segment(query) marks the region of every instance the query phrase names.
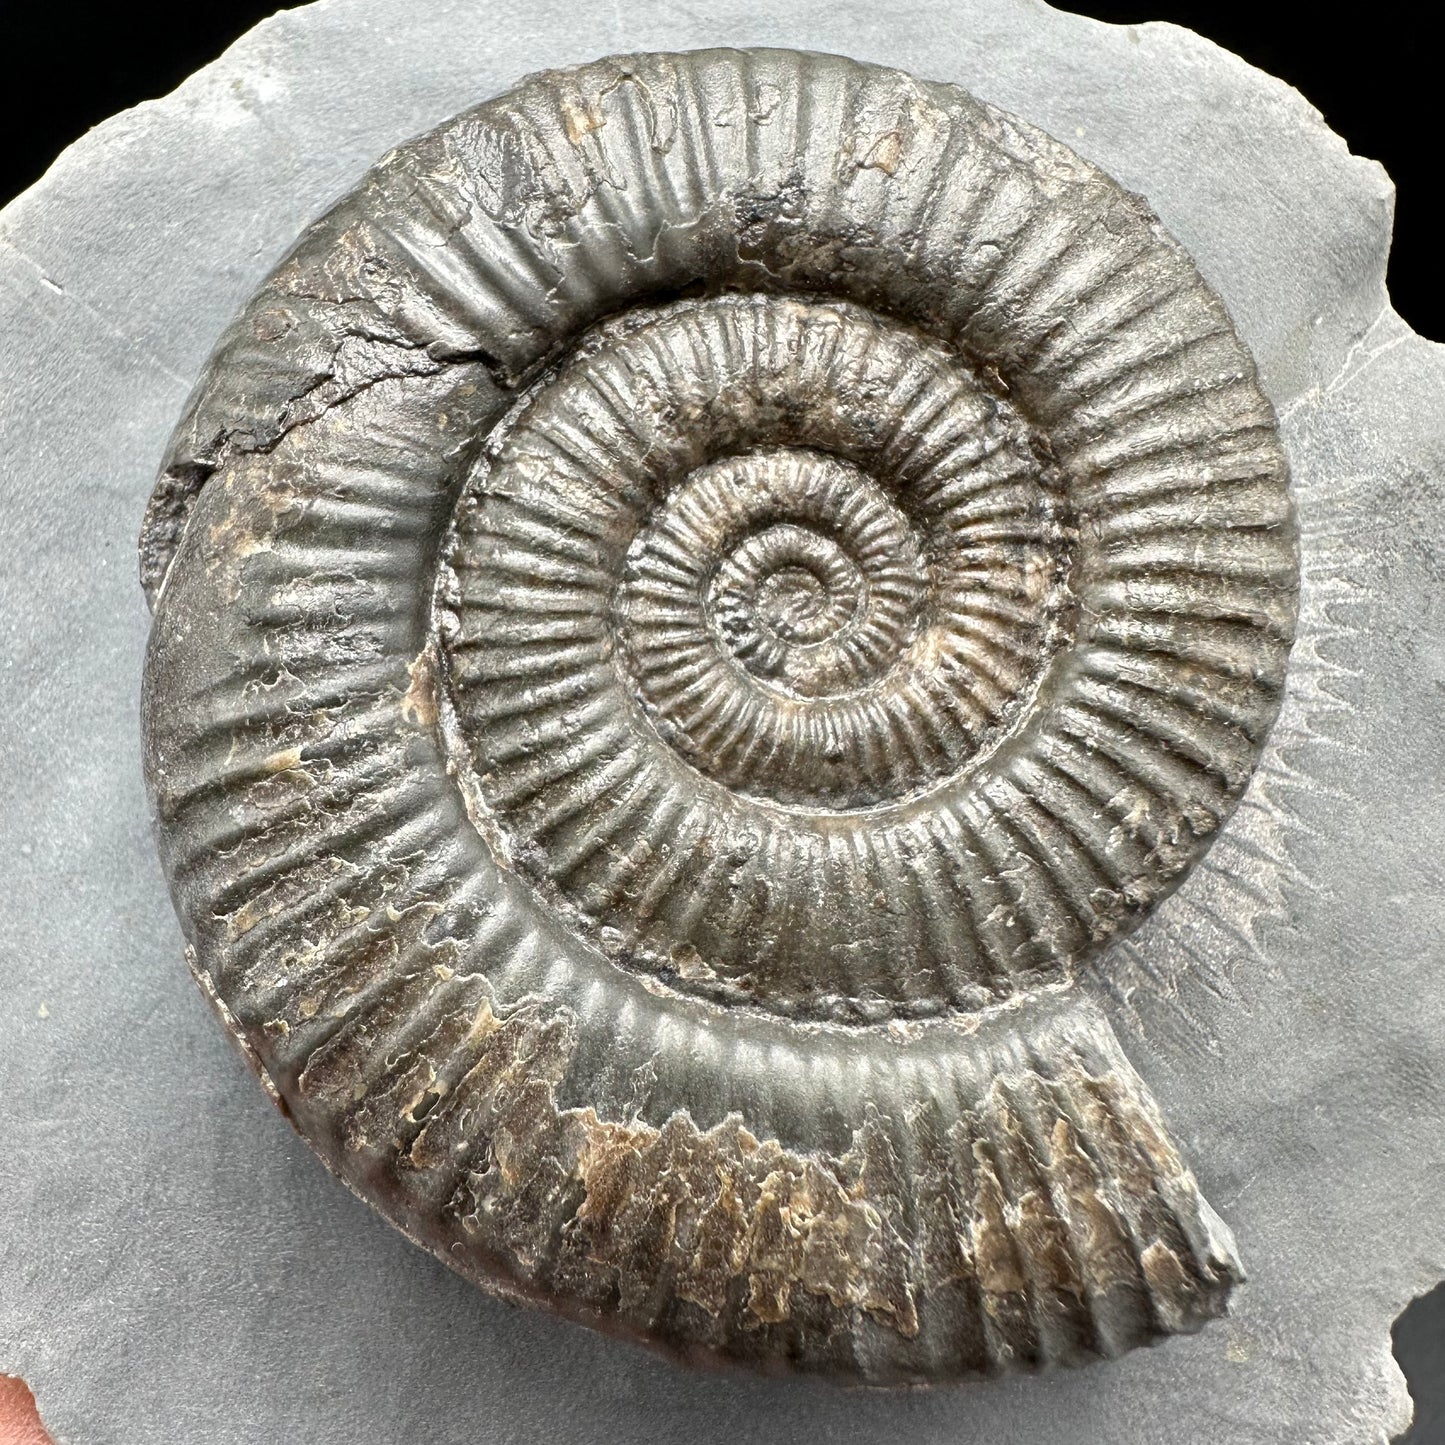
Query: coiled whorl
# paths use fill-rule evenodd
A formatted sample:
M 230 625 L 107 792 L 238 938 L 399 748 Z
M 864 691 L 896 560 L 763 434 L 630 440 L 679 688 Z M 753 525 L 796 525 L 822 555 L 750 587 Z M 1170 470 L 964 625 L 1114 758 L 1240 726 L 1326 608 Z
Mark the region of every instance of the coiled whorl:
M 223 338 L 174 441 L 142 534 L 142 574 L 156 607 L 146 686 L 147 765 L 166 866 L 202 984 L 279 1101 L 322 1156 L 403 1229 L 486 1286 L 696 1357 L 888 1382 L 1089 1359 L 1196 1326 L 1223 1309 L 1239 1265 L 1079 972 L 1183 878 L 1243 793 L 1279 702 L 1295 610 L 1296 556 L 1285 465 L 1272 414 L 1223 306 L 1144 204 L 1050 138 L 950 88 L 829 56 L 744 51 L 625 57 L 535 78 L 393 152 L 305 235 Z

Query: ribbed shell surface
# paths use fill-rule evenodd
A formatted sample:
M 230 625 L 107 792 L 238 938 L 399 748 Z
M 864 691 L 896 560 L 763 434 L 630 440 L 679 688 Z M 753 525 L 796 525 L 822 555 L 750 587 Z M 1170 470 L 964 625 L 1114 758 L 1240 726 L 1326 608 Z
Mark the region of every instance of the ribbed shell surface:
M 1078 972 L 1187 873 L 1243 792 L 1277 707 L 1293 628 L 1297 563 L 1285 465 L 1272 414 L 1223 306 L 1145 205 L 1054 140 L 951 87 L 836 58 L 775 50 L 621 57 L 534 78 L 393 152 L 305 234 L 221 341 L 174 440 L 141 537 L 142 574 L 155 609 L 145 700 L 148 772 L 165 863 L 198 978 L 283 1108 L 330 1166 L 404 1230 L 480 1284 L 697 1359 L 914 1383 L 1112 1355 L 1218 1315 L 1240 1273 L 1228 1232 L 1212 1213 Z

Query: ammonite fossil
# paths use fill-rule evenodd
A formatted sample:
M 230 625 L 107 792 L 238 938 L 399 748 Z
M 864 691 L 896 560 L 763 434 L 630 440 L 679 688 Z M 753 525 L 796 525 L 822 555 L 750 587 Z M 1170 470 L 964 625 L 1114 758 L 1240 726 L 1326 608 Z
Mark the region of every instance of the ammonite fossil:
M 622 57 L 534 78 L 392 153 L 302 238 L 222 340 L 175 439 L 143 531 L 142 568 L 155 610 L 145 701 L 148 768 L 164 858 L 199 979 L 282 1108 L 331 1167 L 409 1235 L 488 1288 L 699 1359 L 894 1383 L 1106 1357 L 1218 1316 L 1240 1274 L 1234 1251 L 1087 986 L 1106 946 L 1181 880 L 1240 798 L 1278 704 L 1294 618 L 1297 564 L 1285 465 L 1272 414 L 1223 306 L 1144 204 L 1056 141 L 948 86 L 837 58 L 772 50 Z

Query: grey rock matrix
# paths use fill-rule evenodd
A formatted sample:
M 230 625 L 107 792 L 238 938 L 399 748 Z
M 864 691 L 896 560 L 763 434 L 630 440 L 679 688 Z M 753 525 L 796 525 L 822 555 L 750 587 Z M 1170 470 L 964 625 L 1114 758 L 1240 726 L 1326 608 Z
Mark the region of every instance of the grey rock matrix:
M 10 328 L 6 465 L 21 457 L 6 624 L 17 627 L 14 756 L 22 912 L 9 945 L 22 968 L 16 1047 L 6 1052 L 31 1164 L 4 1185 L 25 1283 L 4 1328 L 54 1427 L 80 1438 L 175 1438 L 187 1399 L 211 1421 L 217 1399 L 248 1419 L 235 1438 L 286 1438 L 307 1379 L 355 1369 L 356 1387 L 313 1406 L 317 1439 L 359 1431 L 476 1439 L 479 1391 L 513 1433 L 593 1438 L 598 1416 L 624 1434 L 694 1434 L 700 1411 L 734 1433 L 957 1434 L 961 1423 L 1036 1438 L 1154 1439 L 1167 1430 L 1241 1438 L 1369 1439 L 1401 1423 L 1402 1392 L 1388 1354 L 1388 1320 L 1438 1273 L 1439 1233 L 1423 1186 L 1438 1165 L 1438 1000 L 1427 841 L 1438 809 L 1432 795 L 1431 540 L 1437 527 L 1434 353 L 1391 319 L 1380 289 L 1389 194 L 1377 171 L 1348 157 L 1295 96 L 1178 31 L 1112 31 L 1028 6 L 856 18 L 803 10 L 764 23 L 665 14 L 557 16 L 561 45 L 536 18 L 511 41 L 439 5 L 399 12 L 322 5 L 263 29 L 174 99 L 111 124 L 4 216 Z M 149 880 L 143 803 L 115 761 L 137 750 L 129 690 L 145 619 L 124 606 L 124 558 L 169 425 L 212 340 L 303 225 L 384 149 L 536 68 L 619 49 L 723 42 L 841 50 L 952 82 L 1062 138 L 1150 203 L 1223 301 L 1281 421 L 1301 530 L 1300 619 L 1280 716 L 1240 805 L 1203 861 L 1140 928 L 1087 962 L 1102 1016 L 1150 1084 L 1210 1199 L 1240 1238 L 1251 1278 L 1222 1324 L 1107 1367 L 932 1396 L 841 1401 L 818 1386 L 663 1380 L 666 1366 L 526 1317 L 503 1316 L 352 1213 L 264 1121 L 174 985 L 175 936 Z M 863 652 L 796 645 L 859 589 L 843 558 L 794 533 L 735 551 L 706 612 L 735 656 L 801 696 L 868 662 Z M 458 586 L 435 612 L 454 662 L 490 598 L 488 565 L 512 544 L 481 505 L 448 559 Z M 646 638 L 626 655 L 667 756 L 739 797 L 759 791 L 649 679 Z M 727 1003 L 743 975 L 702 946 L 659 964 L 655 940 L 627 938 L 616 970 L 708 1007 Z M 695 473 L 719 497 L 799 487 L 824 506 L 844 464 L 787 438 L 791 456 L 753 450 L 757 477 Z M 568 899 L 526 826 L 482 790 L 528 887 L 595 914 L 595 898 Z M 829 808 L 858 780 L 801 773 L 780 750 L 767 782 L 791 807 Z M 119 1368 L 111 1321 L 129 1319 L 136 1417 L 117 1426 L 97 1401 Z M 778 989 L 790 1029 L 835 1007 L 813 972 Z M 882 512 L 877 535 L 898 539 L 886 585 L 864 571 L 869 593 L 908 596 L 908 537 Z M 1041 557 L 1070 551 L 1068 517 L 1039 503 L 1029 515 Z M 925 992 L 907 978 L 890 982 L 902 1026 L 936 1029 Z M 1065 656 L 1077 641 L 1045 567 L 1041 628 Z M 880 804 L 918 784 L 883 768 L 866 780 Z M 458 738 L 474 747 L 462 704 L 487 706 L 486 675 L 458 696 Z M 238 1339 L 200 1364 L 192 1338 Z M 232 1280 L 260 1322 L 236 1328 Z M 259 1374 L 278 1383 L 258 1400 L 245 1382 Z M 873 324 L 836 306 L 829 325 Z M 421 668 L 414 718 L 433 697 Z M 630 554 L 642 586 L 652 552 Z M 1017 727 L 1006 706 L 986 729 Z M 174 164 L 183 136 L 195 169 Z

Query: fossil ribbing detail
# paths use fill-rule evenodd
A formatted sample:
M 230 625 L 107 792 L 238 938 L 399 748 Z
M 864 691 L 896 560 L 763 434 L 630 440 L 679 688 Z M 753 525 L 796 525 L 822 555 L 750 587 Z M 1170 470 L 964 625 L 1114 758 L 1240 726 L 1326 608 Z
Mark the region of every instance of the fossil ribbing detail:
M 1222 304 L 1142 202 L 1049 137 L 949 87 L 829 56 L 725 51 L 624 57 L 538 77 L 393 152 L 303 236 L 222 340 L 173 443 L 141 537 L 142 574 L 156 610 L 146 684 L 147 769 L 169 876 L 199 979 L 284 1109 L 327 1162 L 399 1226 L 479 1284 L 695 1358 L 896 1383 L 1106 1357 L 1218 1316 L 1240 1274 L 1233 1248 L 1079 974 L 1182 879 L 1238 802 L 1278 706 L 1294 619 L 1297 563 L 1285 465 L 1272 413 Z

